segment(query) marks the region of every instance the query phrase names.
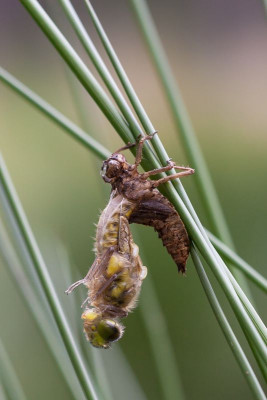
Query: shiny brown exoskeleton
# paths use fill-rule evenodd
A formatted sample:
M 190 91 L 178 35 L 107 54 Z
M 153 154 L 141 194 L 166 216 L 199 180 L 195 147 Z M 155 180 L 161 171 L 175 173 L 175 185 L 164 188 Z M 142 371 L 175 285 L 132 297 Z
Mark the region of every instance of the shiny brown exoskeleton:
M 149 135 L 144 137 L 139 141 L 134 164 L 129 164 L 123 155 L 118 152 L 112 154 L 110 158 L 103 163 L 102 172 L 102 176 L 104 180 L 112 185 L 112 192 L 114 196 L 122 196 L 133 204 L 128 216 L 129 222 L 152 226 L 157 232 L 167 250 L 174 260 L 182 274 L 186 271 L 186 262 L 189 254 L 190 244 L 188 235 L 184 225 L 179 215 L 169 200 L 160 193 L 157 188 L 161 184 L 173 179 L 192 174 L 195 172 L 192 168 L 186 167 L 176 166 L 174 162 L 168 160 L 168 165 L 164 167 L 143 173 L 139 173 L 137 169 L 142 159 L 142 149 L 145 140 L 150 140 L 154 135 Z M 172 168 L 184 170 L 183 171 L 157 180 L 148 180 L 147 178 L 153 175 L 173 169 Z M 118 151 L 120 151 L 133 146 L 131 143 Z

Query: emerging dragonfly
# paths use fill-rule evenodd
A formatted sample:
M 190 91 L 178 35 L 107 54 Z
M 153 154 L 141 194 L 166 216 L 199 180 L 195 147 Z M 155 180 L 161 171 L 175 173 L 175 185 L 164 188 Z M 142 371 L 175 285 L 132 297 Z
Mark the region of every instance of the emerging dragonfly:
M 82 283 L 88 288 L 88 297 L 83 304 L 88 304 L 82 316 L 86 336 L 93 346 L 101 348 L 109 348 L 111 343 L 121 338 L 124 328 L 119 319 L 126 317 L 135 306 L 143 280 L 146 276 L 148 270 L 142 264 L 139 254 L 138 246 L 134 243 L 129 227 L 129 221 L 152 226 L 158 233 L 167 249 L 182 272 L 185 272 L 185 265 L 189 252 L 189 239 L 185 228 L 177 212 L 171 204 L 155 187 L 171 179 L 195 173 L 193 169 L 186 167 L 180 167 L 169 161 L 167 166 L 162 168 L 140 174 L 137 170 L 142 158 L 142 149 L 145 141 L 151 139 L 154 135 L 147 135 L 140 140 L 137 149 L 135 163 L 131 165 L 127 163 L 125 157 L 119 152 L 135 145 L 130 144 L 113 153 L 108 160 L 104 161 L 102 168 L 102 176 L 105 182 L 111 183 L 112 191 L 108 205 L 101 214 L 97 228 L 95 246 L 96 258 L 85 278 L 71 285 L 66 291 L 67 295 Z M 152 181 L 146 179 L 150 176 L 172 169 L 173 168 L 183 169 L 182 172 Z

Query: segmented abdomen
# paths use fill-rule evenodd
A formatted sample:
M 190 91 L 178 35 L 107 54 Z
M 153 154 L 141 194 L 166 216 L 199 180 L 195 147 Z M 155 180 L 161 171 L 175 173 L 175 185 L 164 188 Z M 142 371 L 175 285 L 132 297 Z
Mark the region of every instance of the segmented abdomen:
M 190 241 L 184 225 L 179 215 L 171 204 L 158 190 L 155 190 L 151 198 L 143 201 L 137 206 L 130 217 L 129 222 L 152 226 L 157 232 L 168 252 L 170 254 L 177 265 L 180 272 L 185 273 L 186 269 L 186 262 L 189 254 L 190 246 Z

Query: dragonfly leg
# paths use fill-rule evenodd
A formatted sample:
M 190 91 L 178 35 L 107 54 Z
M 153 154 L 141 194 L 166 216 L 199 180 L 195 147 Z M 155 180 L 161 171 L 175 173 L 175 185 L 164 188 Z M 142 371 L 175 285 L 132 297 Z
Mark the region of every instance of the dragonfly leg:
M 153 181 L 153 187 L 157 187 L 162 184 L 174 179 L 179 178 L 193 174 L 195 171 L 195 170 L 189 167 L 187 167 L 177 166 L 175 165 L 171 167 L 177 169 L 181 169 L 184 171 L 174 174 L 170 175 L 155 181 Z
M 137 169 L 137 167 L 141 162 L 142 158 L 142 154 L 144 143 L 145 141 L 150 140 L 152 139 L 157 132 L 158 131 L 156 131 L 149 135 L 147 135 L 141 138 L 138 144 L 137 150 L 136 153 L 136 157 L 134 165 L 135 165 Z

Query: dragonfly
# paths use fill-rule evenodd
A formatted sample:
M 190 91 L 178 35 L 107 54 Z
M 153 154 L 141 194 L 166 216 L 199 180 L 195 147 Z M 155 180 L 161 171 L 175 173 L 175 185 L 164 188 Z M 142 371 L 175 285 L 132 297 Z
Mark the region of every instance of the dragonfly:
M 128 313 L 135 308 L 142 284 L 147 274 L 147 269 L 142 263 L 139 253 L 139 248 L 134 242 L 130 229 L 130 223 L 137 223 L 152 226 L 158 233 L 160 238 L 177 265 L 179 271 L 185 272 L 185 265 L 189 253 L 190 241 L 183 223 L 180 217 L 170 202 L 157 190 L 158 186 L 172 179 L 192 174 L 194 170 L 188 167 L 176 166 L 174 162 L 168 161 L 167 166 L 143 173 L 138 173 L 138 167 L 141 162 L 144 142 L 153 138 L 154 134 L 145 136 L 139 140 L 134 164 L 129 164 L 121 151 L 136 145 L 131 143 L 119 149 L 103 162 L 101 173 L 103 180 L 112 186 L 109 202 L 101 214 L 97 226 L 94 251 L 96 255 L 95 261 L 84 278 L 74 283 L 66 290 L 67 294 L 71 293 L 75 288 L 82 284 L 88 288 L 88 296 L 82 305 L 87 305 L 82 315 L 84 330 L 87 340 L 95 347 L 106 349 L 110 348 L 111 344 L 122 337 L 124 329 L 121 319 L 127 317 Z M 183 170 L 181 172 L 155 180 L 148 180 L 149 177 L 172 169 L 177 168 Z

